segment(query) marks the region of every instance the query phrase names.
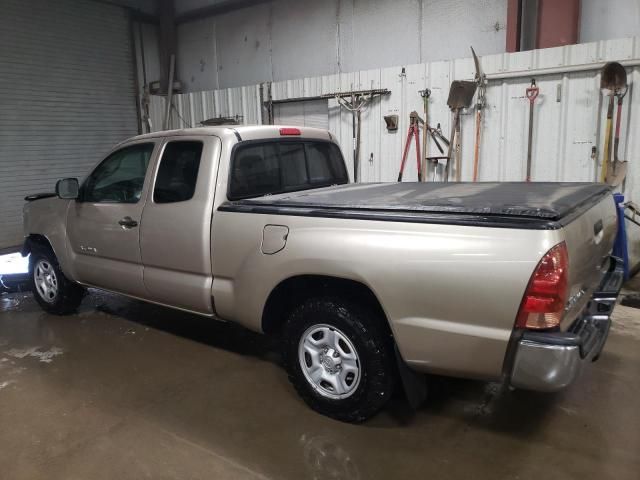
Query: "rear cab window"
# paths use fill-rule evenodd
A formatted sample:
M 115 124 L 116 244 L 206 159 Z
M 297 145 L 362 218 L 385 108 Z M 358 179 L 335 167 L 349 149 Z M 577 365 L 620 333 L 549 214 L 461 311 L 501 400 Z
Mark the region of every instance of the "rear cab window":
M 228 194 L 229 200 L 235 200 L 323 187 L 348 183 L 348 176 L 339 147 L 331 142 L 312 140 L 299 140 L 293 141 L 277 140 L 253 141 L 241 143 L 236 146 L 232 155 Z

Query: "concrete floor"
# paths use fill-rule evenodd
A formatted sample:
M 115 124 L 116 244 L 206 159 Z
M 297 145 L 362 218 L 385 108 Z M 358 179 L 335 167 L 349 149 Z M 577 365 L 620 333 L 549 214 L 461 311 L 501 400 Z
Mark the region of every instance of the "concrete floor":
M 287 381 L 273 341 L 235 327 L 94 291 L 76 316 L 56 317 L 43 313 L 27 293 L 0 296 L 0 478 L 13 479 L 230 479 L 322 479 L 458 478 L 515 479 L 562 478 L 636 480 L 640 479 L 640 310 L 618 306 L 616 321 L 601 359 L 569 390 L 556 396 L 506 391 L 497 384 L 434 378 L 430 399 L 419 411 L 412 413 L 400 397 L 374 419 L 360 426 L 343 424 L 318 415 L 304 405 Z

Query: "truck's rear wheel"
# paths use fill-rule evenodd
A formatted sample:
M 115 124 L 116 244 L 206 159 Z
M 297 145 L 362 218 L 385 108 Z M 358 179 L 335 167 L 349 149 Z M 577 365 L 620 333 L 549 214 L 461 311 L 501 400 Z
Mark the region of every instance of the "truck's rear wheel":
M 391 338 L 375 314 L 357 304 L 348 302 L 336 297 L 309 299 L 291 312 L 284 331 L 285 360 L 290 380 L 304 401 L 315 410 L 323 414 L 343 421 L 358 422 L 366 420 L 382 408 L 391 396 L 394 385 L 393 351 Z
M 72 282 L 65 277 L 60 268 L 55 255 L 51 251 L 38 249 L 31 252 L 29 266 L 32 291 L 37 302 L 45 311 L 53 314 L 62 315 L 74 312 L 81 303 L 85 290 L 79 285 Z

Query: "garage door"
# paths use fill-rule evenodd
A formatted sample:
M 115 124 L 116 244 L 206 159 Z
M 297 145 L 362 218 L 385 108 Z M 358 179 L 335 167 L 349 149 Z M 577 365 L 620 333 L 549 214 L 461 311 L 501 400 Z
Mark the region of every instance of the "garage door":
M 0 249 L 22 244 L 22 209 L 24 196 L 33 193 L 53 191 L 56 180 L 63 177 L 81 177 L 116 143 L 137 133 L 137 124 L 128 15 L 123 8 L 96 1 L 60 0 L 3 0 L 0 18 Z
M 283 125 L 304 126 L 328 129 L 328 100 L 315 100 L 313 101 L 294 102 L 277 104 L 274 107 L 274 123 Z

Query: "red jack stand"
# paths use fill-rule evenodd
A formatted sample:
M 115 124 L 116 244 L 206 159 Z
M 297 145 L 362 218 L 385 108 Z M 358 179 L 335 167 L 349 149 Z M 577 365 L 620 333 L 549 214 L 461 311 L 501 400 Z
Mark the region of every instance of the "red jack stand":
M 420 129 L 419 125 L 422 121 L 416 111 L 410 112 L 410 123 L 407 138 L 404 149 L 402 159 L 400 171 L 398 177 L 398 182 L 402 182 L 403 173 L 410 147 L 411 139 L 413 137 L 415 138 L 416 152 L 416 160 L 418 175 L 418 181 L 422 182 L 423 174 L 421 164 L 419 133 Z

